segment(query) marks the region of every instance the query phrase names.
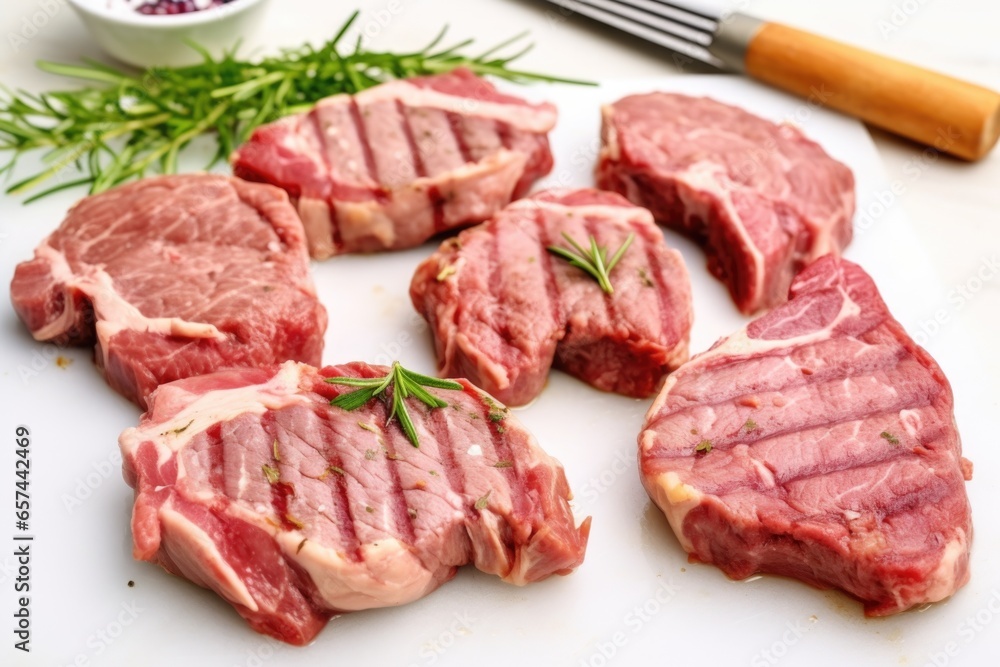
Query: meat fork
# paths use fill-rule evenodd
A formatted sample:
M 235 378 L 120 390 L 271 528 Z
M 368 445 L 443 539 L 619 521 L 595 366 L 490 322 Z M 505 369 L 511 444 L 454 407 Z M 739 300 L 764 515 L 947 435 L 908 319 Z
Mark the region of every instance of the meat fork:
M 546 0 L 568 14 L 579 14 L 667 48 L 679 54 L 730 71 L 741 72 L 770 85 L 833 108 L 884 129 L 972 162 L 985 156 L 1000 138 L 1000 94 L 992 90 L 784 25 L 737 12 L 721 16 L 660 0 Z

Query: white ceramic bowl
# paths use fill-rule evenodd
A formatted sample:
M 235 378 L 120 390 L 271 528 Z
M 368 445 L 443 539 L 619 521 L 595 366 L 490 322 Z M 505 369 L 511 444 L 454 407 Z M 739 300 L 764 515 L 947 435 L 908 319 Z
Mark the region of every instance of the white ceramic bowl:
M 81 18 L 100 47 L 117 59 L 139 67 L 162 66 L 183 66 L 200 62 L 203 58 L 185 42 L 192 41 L 200 45 L 216 56 L 225 50 L 233 47 L 239 39 L 253 31 L 263 16 L 268 0 L 235 0 L 222 6 L 183 14 L 167 15 L 144 15 L 128 8 L 109 8 L 109 0 L 69 0 L 70 4 Z

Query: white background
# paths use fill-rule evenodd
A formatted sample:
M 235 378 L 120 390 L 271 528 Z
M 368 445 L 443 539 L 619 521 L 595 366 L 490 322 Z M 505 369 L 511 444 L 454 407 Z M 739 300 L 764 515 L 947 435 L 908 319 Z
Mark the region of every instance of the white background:
M 895 312 L 940 361 L 954 383 L 967 454 L 979 465 L 970 488 L 976 525 L 973 584 L 948 605 L 881 624 L 861 620 L 856 604 L 785 581 L 766 582 L 752 593 L 736 587 L 730 596 L 717 594 L 720 586 L 733 586 L 699 566 L 687 566 L 685 575 L 694 580 L 633 646 L 617 650 L 607 664 L 649 664 L 649 655 L 680 664 L 751 664 L 766 649 L 786 640 L 785 624 L 800 621 L 810 604 L 822 609 L 815 629 L 781 649 L 783 664 L 839 664 L 837 641 L 854 664 L 865 661 L 857 646 L 872 646 L 871 664 L 996 664 L 1000 657 L 1000 619 L 983 625 L 966 640 L 963 612 L 993 621 L 990 602 L 1000 589 L 1000 578 L 990 564 L 1000 547 L 993 493 L 1000 480 L 994 465 L 1000 360 L 993 348 L 1000 326 L 1000 276 L 988 269 L 1000 253 L 1000 152 L 973 166 L 941 156 L 928 160 L 912 145 L 876 131 L 873 137 L 888 175 L 869 182 L 859 202 L 862 211 L 895 183 L 905 190 L 874 223 L 872 235 L 859 239 L 859 254 L 877 258 L 871 239 L 887 244 L 884 255 L 904 277 L 885 289 Z M 135 417 L 129 406 L 113 396 L 65 395 L 66 382 L 50 369 L 32 388 L 31 414 L 51 416 L 51 429 L 75 423 L 82 441 L 44 442 L 46 448 L 66 447 L 66 455 L 38 455 L 66 468 L 52 473 L 36 472 L 39 487 L 53 493 L 37 503 L 59 517 L 40 538 L 50 572 L 34 571 L 49 609 L 39 615 L 53 621 L 37 627 L 34 641 L 52 659 L 28 661 L 9 648 L 13 595 L 6 557 L 0 556 L 0 664 L 55 664 L 82 655 L 93 664 L 171 664 L 182 656 L 193 664 L 253 664 L 254 657 L 270 657 L 274 649 L 244 629 L 231 611 L 204 594 L 169 578 L 151 575 L 151 565 L 127 563 L 121 572 L 92 572 L 86 516 L 117 525 L 114 563 L 127 553 L 127 492 L 114 471 L 69 524 L 60 495 L 114 454 L 113 441 L 99 445 L 95 454 L 71 455 L 100 426 L 93 423 L 93 400 L 108 402 L 108 430 Z M 569 76 L 608 80 L 681 75 L 659 51 L 581 20 L 555 20 L 544 3 L 530 0 L 324 2 L 301 0 L 275 0 L 264 32 L 246 41 L 251 49 L 327 39 L 354 6 L 365 8 L 362 23 L 374 48 L 399 49 L 419 46 L 447 22 L 454 38 L 476 37 L 484 47 L 528 28 L 537 46 L 519 66 Z M 317 647 L 283 654 L 303 663 L 433 664 L 426 647 L 449 631 L 457 599 L 486 601 L 502 608 L 519 596 L 528 639 L 550 632 L 552 645 L 565 644 L 564 664 L 600 664 L 598 648 L 613 638 L 617 622 L 574 630 L 573 622 L 594 599 L 565 593 L 568 580 L 510 594 L 478 575 L 466 575 L 419 605 L 357 615 L 327 629 Z M 829 3 L 760 0 L 740 3 L 748 11 L 915 62 L 1000 89 L 1000 4 L 985 0 L 841 0 Z M 33 61 L 101 57 L 72 12 L 61 8 L 15 53 L 7 38 L 40 10 L 38 0 L 5 0 L 0 11 L 0 83 L 40 91 L 63 83 L 33 70 Z M 40 234 L 30 226 L 53 228 L 64 202 L 23 209 L 6 202 L 0 210 L 4 280 Z M 491 621 L 487 607 L 473 607 L 474 630 L 458 632 L 454 650 L 432 654 L 439 664 L 491 663 L 502 654 L 478 649 L 499 641 L 484 625 L 506 626 L 506 618 Z M 138 579 L 144 606 L 168 597 L 199 608 L 143 611 L 118 642 L 98 654 L 90 638 L 125 613 L 118 606 L 136 597 L 120 585 L 125 578 Z M 554 425 L 536 418 L 542 445 L 564 460 L 578 493 L 588 474 L 616 469 L 613 456 L 596 460 L 592 470 L 572 471 L 570 448 Z M 33 350 L 7 309 L 2 319 L 4 381 L 11 379 Z M 109 592 L 89 605 L 69 597 L 58 614 L 59 591 L 50 589 L 68 573 Z M 598 399 L 559 376 L 550 391 L 566 391 L 596 414 L 619 405 L 634 418 L 643 406 Z M 673 565 L 684 561 L 654 513 L 631 517 L 653 526 L 642 533 Z M 595 578 L 613 588 L 616 564 L 607 544 L 594 543 L 586 566 L 612 568 L 602 574 L 577 577 L 588 584 Z M 12 456 L 0 456 L 0 554 L 7 553 L 7 514 Z M 24 421 L 18 382 L 2 382 L 3 426 Z M 197 661 L 204 632 L 235 638 L 231 654 L 212 649 L 213 662 Z M 100 395 L 104 386 L 88 380 L 87 354 L 76 353 L 72 380 Z M 758 641 L 727 648 L 728 637 L 747 637 L 740 624 L 762 628 Z M 607 496 L 638 507 L 641 499 L 618 482 Z M 641 603 L 655 593 L 655 584 L 628 590 L 628 599 Z M 702 320 L 693 349 L 698 351 L 716 335 Z M 940 310 L 946 323 L 934 334 L 927 324 Z M 953 290 L 979 288 L 959 305 Z M 630 633 L 625 608 L 610 613 Z M 915 251 L 900 255 L 889 229 L 906 250 L 915 239 Z M 397 299 L 379 302 L 382 313 L 401 306 Z M 689 613 L 705 614 L 692 634 Z M 872 269 L 890 281 L 893 265 Z M 703 270 L 695 253 L 688 260 L 693 273 Z M 955 657 L 944 654 L 949 641 L 956 641 Z M 907 294 L 906 274 L 913 275 L 913 293 Z M 220 628 L 204 628 L 202 617 L 218 623 Z M 352 646 L 352 633 L 370 645 Z M 342 307 L 331 290 L 331 311 Z M 341 360 L 328 348 L 326 361 Z M 49 424 L 31 423 L 44 433 Z M 415 650 L 399 647 L 412 639 Z M 139 637 L 138 649 L 125 651 Z

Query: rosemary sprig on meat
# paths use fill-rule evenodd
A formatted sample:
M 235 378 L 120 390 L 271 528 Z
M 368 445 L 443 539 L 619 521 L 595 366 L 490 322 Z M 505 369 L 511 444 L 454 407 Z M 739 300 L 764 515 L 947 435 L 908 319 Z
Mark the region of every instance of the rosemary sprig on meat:
M 340 53 L 340 42 L 359 14 L 355 11 L 330 41 L 317 48 L 307 45 L 253 62 L 236 58 L 235 49 L 216 59 L 196 45 L 204 60 L 196 65 L 177 68 L 155 68 L 136 74 L 93 61 L 80 65 L 39 62 L 41 70 L 87 82 L 89 86 L 76 90 L 34 94 L 0 88 L 0 150 L 12 153 L 0 167 L 0 174 L 13 175 L 19 157 L 35 150 L 45 151 L 43 169 L 8 186 L 7 193 L 18 194 L 34 190 L 75 165 L 79 173 L 31 196 L 26 203 L 57 191 L 85 185 L 94 194 L 154 170 L 169 174 L 177 170 L 178 155 L 198 136 L 214 135 L 217 147 L 208 168 L 228 158 L 234 148 L 246 140 L 255 128 L 286 115 L 307 110 L 318 100 L 339 93 L 354 93 L 394 78 L 443 73 L 463 65 L 474 72 L 515 81 L 554 81 L 584 83 L 510 68 L 510 63 L 526 53 L 530 45 L 505 58 L 497 54 L 525 38 L 523 33 L 473 57 L 462 52 L 473 40 L 466 40 L 446 48 L 439 47 L 447 32 L 443 29 L 427 47 L 407 54 L 364 50 L 360 37 L 349 54 Z
M 563 236 L 570 245 L 572 250 L 558 246 L 548 246 L 548 251 L 564 259 L 574 266 L 581 269 L 593 277 L 607 294 L 613 294 L 614 289 L 610 279 L 610 273 L 625 253 L 634 239 L 634 233 L 630 233 L 624 242 L 609 260 L 607 256 L 607 248 L 599 247 L 596 239 L 593 235 L 589 235 L 589 247 L 585 249 L 567 233 L 563 232 Z
M 396 418 L 401 428 L 414 447 L 419 447 L 418 435 L 406 407 L 406 398 L 413 396 L 432 408 L 447 407 L 448 403 L 426 391 L 425 387 L 454 390 L 460 390 L 464 387 L 457 382 L 430 377 L 407 370 L 397 361 L 393 363 L 390 373 L 382 377 L 372 378 L 337 377 L 325 379 L 327 383 L 358 387 L 355 391 L 342 394 L 331 400 L 330 404 L 348 411 L 356 410 L 377 396 L 385 396 L 388 389 L 392 387 L 391 397 L 387 399 L 391 406 L 387 424 Z

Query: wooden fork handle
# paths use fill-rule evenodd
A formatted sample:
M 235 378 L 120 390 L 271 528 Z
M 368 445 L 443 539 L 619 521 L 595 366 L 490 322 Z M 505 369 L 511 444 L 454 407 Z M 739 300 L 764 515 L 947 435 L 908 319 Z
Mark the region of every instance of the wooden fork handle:
M 989 89 L 781 24 L 764 22 L 741 15 L 727 23 L 725 19 L 717 39 L 727 42 L 726 30 L 739 33 L 736 38 L 744 40 L 743 68 L 751 76 L 776 87 L 841 111 L 887 130 L 967 160 L 978 160 L 987 154 L 1000 138 L 1000 94 Z

